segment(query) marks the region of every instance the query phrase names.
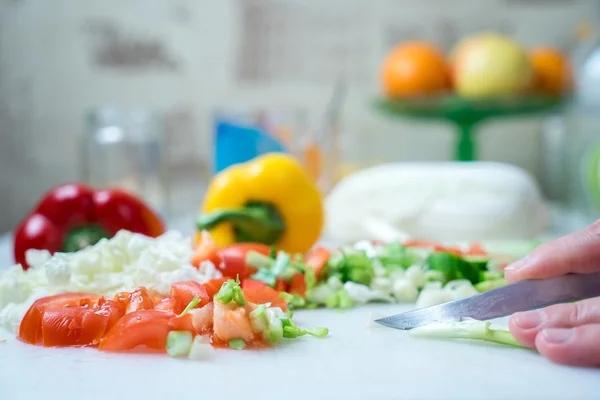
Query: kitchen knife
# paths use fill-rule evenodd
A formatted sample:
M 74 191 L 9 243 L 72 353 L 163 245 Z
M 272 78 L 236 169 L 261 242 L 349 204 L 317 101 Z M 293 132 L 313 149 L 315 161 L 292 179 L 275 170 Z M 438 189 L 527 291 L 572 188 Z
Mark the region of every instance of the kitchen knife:
M 465 298 L 437 305 L 378 319 L 374 321 L 385 326 L 397 329 L 407 330 L 432 323 L 443 322 L 459 322 L 465 319 L 488 320 L 510 315 L 516 312 L 531 310 L 559 303 L 576 301 L 597 296 L 600 296 L 600 273 L 593 273 L 589 274 L 570 274 L 548 279 L 522 281 Z

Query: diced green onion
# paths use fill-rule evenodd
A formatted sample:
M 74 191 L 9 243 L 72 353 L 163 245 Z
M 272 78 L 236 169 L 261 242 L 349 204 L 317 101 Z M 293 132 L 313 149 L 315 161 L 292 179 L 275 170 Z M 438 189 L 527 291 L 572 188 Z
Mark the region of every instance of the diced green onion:
M 182 312 L 179 316 L 182 316 L 186 314 L 200 303 L 200 299 L 198 297 L 194 297 Z
M 230 339 L 228 343 L 230 348 L 240 350 L 245 348 L 246 346 L 246 342 L 242 339 Z
M 167 337 L 166 350 L 169 356 L 174 357 L 187 356 L 192 348 L 193 341 L 193 337 L 191 332 L 187 331 L 170 331 Z

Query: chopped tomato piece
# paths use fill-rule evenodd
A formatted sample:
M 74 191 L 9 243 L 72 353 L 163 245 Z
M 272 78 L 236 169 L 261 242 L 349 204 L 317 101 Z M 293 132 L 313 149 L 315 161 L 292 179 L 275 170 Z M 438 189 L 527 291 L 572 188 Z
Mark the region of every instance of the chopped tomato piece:
M 317 279 L 322 276 L 324 270 L 327 263 L 331 256 L 331 252 L 326 248 L 322 247 L 318 247 L 309 253 L 306 259 L 306 264 L 314 270 L 315 276 Z
M 60 309 L 66 307 L 91 307 L 97 302 L 100 296 L 84 293 L 65 293 L 46 297 L 36 300 L 28 310 L 22 320 L 19 329 L 18 338 L 26 343 L 35 344 L 42 344 L 43 339 L 42 322 L 45 311 L 52 309 Z
M 437 252 L 446 252 L 455 254 L 460 256 L 464 253 L 459 249 L 455 247 L 445 246 L 439 244 L 434 242 L 422 240 L 416 240 L 412 239 L 404 242 L 403 245 L 407 247 L 418 247 L 429 248 Z
M 271 247 L 267 245 L 256 243 L 238 243 L 219 250 L 219 254 L 222 260 L 222 262 L 219 268 L 224 276 L 234 279 L 238 276 L 240 280 L 246 279 L 257 271 L 256 269 L 246 264 L 246 256 L 249 251 L 253 251 L 261 254 L 267 256 L 271 253 Z
M 182 305 L 180 301 L 176 298 L 172 297 L 167 297 L 157 303 L 154 309 L 164 311 L 169 311 L 175 313 L 179 312 L 178 311 L 178 310 L 182 310 L 188 305 Z
M 169 326 L 172 330 L 179 331 L 186 331 L 195 332 L 195 328 L 193 322 L 193 314 L 188 313 L 182 316 L 178 315 L 173 316 L 169 322 Z
M 281 298 L 279 292 L 265 284 L 263 287 L 253 286 L 249 288 L 242 288 L 246 300 L 252 303 L 259 304 L 271 303 L 271 307 L 278 307 L 285 311 L 287 310 L 287 302 Z
M 289 293 L 297 295 L 304 297 L 306 293 L 306 284 L 304 274 L 298 273 L 293 276 L 290 286 Z
M 258 280 L 248 279 L 246 279 L 242 281 L 241 286 L 242 290 L 244 291 L 248 289 L 253 289 L 260 288 L 269 287 L 266 283 Z
M 142 310 L 127 314 L 120 319 L 115 326 L 113 326 L 100 342 L 99 349 L 105 351 L 125 351 L 132 350 L 140 346 L 155 350 L 166 351 L 166 343 L 168 334 L 171 330 L 169 323 L 175 314 L 169 312 L 157 310 Z
M 467 255 L 480 256 L 484 256 L 488 254 L 481 244 L 474 242 L 476 243 L 471 243 L 469 249 L 466 253 Z
M 182 282 L 177 282 L 171 285 L 170 293 L 170 297 L 176 298 L 182 308 L 177 312 L 180 313 L 196 296 L 201 302 L 195 307 L 202 307 L 210 301 L 210 298 L 205 287 L 201 284 L 195 281 L 184 281 Z
M 190 263 L 198 269 L 203 261 L 210 261 L 215 267 L 219 267 L 221 263 L 221 257 L 218 252 L 216 244 L 214 240 L 208 231 L 201 231 L 201 237 L 200 242 L 193 255 Z
M 274 285 L 275 290 L 280 291 L 278 292 L 286 291 L 288 286 L 286 282 L 283 278 L 277 278 L 275 286 Z
M 65 308 L 45 310 L 42 319 L 42 343 L 44 347 L 63 346 L 85 346 L 98 344 L 105 333 L 109 322 L 109 316 L 98 313 L 91 309 L 87 309 L 79 307 L 65 307 Z
M 107 331 L 114 326 L 119 319 L 126 313 L 126 308 L 122 303 L 102 297 L 98 302 L 96 309 L 96 313 L 108 316 L 108 322 L 106 330 Z
M 149 310 L 154 308 L 154 303 L 152 298 L 145 287 L 141 287 L 136 289 L 130 293 L 127 300 L 126 313 L 142 310 Z
M 218 293 L 224 283 L 231 279 L 229 278 L 226 277 L 222 278 L 214 279 L 210 280 L 203 285 L 205 288 L 211 302 L 213 298 L 216 293 Z

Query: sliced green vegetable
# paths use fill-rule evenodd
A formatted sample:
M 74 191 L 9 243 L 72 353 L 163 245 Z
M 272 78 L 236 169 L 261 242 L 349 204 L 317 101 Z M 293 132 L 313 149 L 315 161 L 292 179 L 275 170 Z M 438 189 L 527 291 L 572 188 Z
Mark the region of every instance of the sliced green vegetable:
M 230 339 L 228 342 L 228 344 L 230 348 L 240 350 L 245 348 L 246 346 L 246 342 L 242 339 Z
M 302 329 L 295 325 L 290 319 L 281 319 L 283 330 L 283 337 L 289 339 L 293 339 L 302 336 L 306 335 L 310 335 L 316 337 L 323 337 L 327 336 L 328 332 L 328 328 L 323 327 L 311 329 Z
M 328 262 L 327 267 L 328 275 L 340 274 L 343 282 L 349 281 L 362 284 L 369 286 L 375 274 L 373 263 L 369 258 L 364 251 L 355 250 L 351 250 L 346 252 L 342 252 L 331 257 Z
M 167 337 L 166 350 L 169 356 L 174 357 L 187 356 L 192 348 L 193 340 L 193 336 L 191 332 L 187 331 L 170 331 Z
M 289 282 L 295 274 L 299 272 L 304 273 L 304 266 L 299 262 L 292 263 L 291 257 L 287 252 L 279 251 L 275 259 L 268 257 L 256 252 L 248 252 L 246 256 L 246 263 L 258 269 L 256 273 L 251 276 L 252 279 L 262 281 L 273 288 L 280 277 Z
M 482 274 L 482 278 L 484 281 L 491 280 L 503 279 L 504 275 L 503 272 L 497 271 L 484 271 Z
M 344 288 L 338 290 L 329 296 L 324 300 L 325 306 L 328 308 L 338 308 L 345 309 L 353 307 L 355 303 Z
M 186 307 L 179 315 L 180 316 L 186 315 L 186 314 L 200 303 L 200 299 L 198 297 L 194 297 Z
M 445 283 L 452 280 L 464 278 L 475 284 L 481 281 L 481 272 L 477 266 L 463 259 L 459 256 L 455 254 L 446 252 L 433 252 L 428 258 L 428 262 L 430 269 L 439 271 L 443 274 L 444 278 L 443 282 Z
M 289 308 L 303 308 L 306 304 L 306 300 L 300 296 L 295 294 L 292 294 L 284 292 L 280 292 L 280 297 L 284 299 L 288 304 Z
M 500 279 L 499 279 L 483 281 L 475 285 L 475 289 L 479 292 L 483 292 L 499 288 L 508 285 L 509 283 L 508 281 L 502 278 Z
M 490 328 L 491 324 L 489 321 L 462 321 L 464 322 L 441 323 L 435 323 L 415 328 L 408 331 L 408 334 L 415 337 L 440 338 L 472 339 L 476 340 L 480 340 L 519 347 L 525 347 L 516 340 L 508 330 L 502 329 L 494 329 Z
M 275 257 L 270 257 L 254 251 L 248 251 L 246 255 L 245 261 L 247 265 L 251 266 L 257 269 L 261 269 L 263 268 L 270 269 L 274 265 L 275 261 Z
M 479 269 L 483 271 L 486 270 L 488 262 L 489 262 L 490 256 L 486 255 L 466 255 L 462 257 L 466 261 L 477 267 Z
M 236 303 L 241 306 L 246 304 L 241 287 L 240 286 L 239 277 L 235 281 L 231 279 L 223 283 L 222 287 L 219 291 L 214 297 L 215 300 L 219 301 L 224 304 L 227 304 L 232 301 Z

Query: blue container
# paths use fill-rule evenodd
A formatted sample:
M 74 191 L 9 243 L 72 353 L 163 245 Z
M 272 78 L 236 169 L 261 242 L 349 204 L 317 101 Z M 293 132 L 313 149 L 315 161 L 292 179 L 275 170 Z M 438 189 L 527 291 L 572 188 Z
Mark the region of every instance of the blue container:
M 256 157 L 266 153 L 275 152 L 289 153 L 285 146 L 264 130 L 256 126 L 245 124 L 235 120 L 217 117 L 215 121 L 214 132 L 214 142 L 213 173 L 215 174 L 232 165 L 246 162 Z

